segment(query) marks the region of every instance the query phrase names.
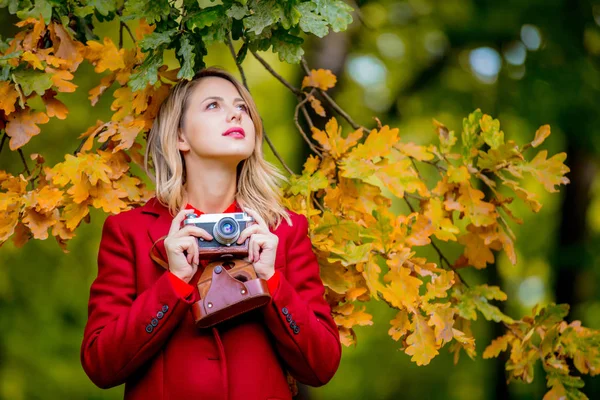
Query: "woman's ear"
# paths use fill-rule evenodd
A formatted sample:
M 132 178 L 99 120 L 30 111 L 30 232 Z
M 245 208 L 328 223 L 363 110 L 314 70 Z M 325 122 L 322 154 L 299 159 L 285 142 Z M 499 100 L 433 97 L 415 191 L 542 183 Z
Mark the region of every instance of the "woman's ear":
M 178 149 L 181 151 L 189 151 L 190 149 L 189 143 L 188 143 L 186 138 L 185 137 L 185 136 L 181 130 L 178 130 Z

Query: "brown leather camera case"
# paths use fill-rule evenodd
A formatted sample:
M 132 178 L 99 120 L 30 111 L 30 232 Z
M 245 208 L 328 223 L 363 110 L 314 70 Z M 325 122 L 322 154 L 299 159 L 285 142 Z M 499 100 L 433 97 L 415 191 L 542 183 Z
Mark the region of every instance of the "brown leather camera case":
M 246 312 L 268 304 L 271 298 L 268 288 L 267 281 L 258 277 L 252 264 L 240 259 L 217 260 L 208 264 L 202 273 L 197 284 L 199 294 L 201 299 L 193 304 L 191 308 L 197 328 L 207 328 Z

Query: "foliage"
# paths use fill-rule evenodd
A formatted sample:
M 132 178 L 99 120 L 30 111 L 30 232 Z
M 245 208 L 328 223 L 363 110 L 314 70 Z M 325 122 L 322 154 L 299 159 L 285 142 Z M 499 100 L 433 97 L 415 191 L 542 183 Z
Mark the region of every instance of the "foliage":
M 510 358 L 506 366 L 511 378 L 532 382 L 534 362 L 542 361 L 550 389 L 545 398 L 583 398 L 581 378 L 572 374 L 570 362 L 580 374 L 598 374 L 598 332 L 565 321 L 568 305 L 548 305 L 517 321 L 505 314 L 492 302 L 506 300 L 506 296 L 497 286 L 470 286 L 459 276 L 462 268 L 482 269 L 495 260 L 495 251 L 503 250 L 514 265 L 517 261 L 510 222 L 522 223 L 509 207 L 517 197 L 537 213 L 543 207 L 536 195 L 524 188 L 523 177 L 530 174 L 550 193 L 567 182 L 564 152 L 549 157 L 546 150 L 536 150 L 550 134 L 550 126 L 541 126 L 528 144 L 520 145 L 506 138 L 499 121 L 477 109 L 464 119 L 460 134 L 433 120 L 440 143 L 426 146 L 400 140 L 399 130 L 385 125 L 369 130 L 354 123 L 326 93 L 338 80 L 329 70 L 309 70 L 304 63 L 306 75 L 299 90 L 290 86 L 299 100 L 295 123 L 313 150 L 300 175 L 292 174 L 284 193 L 287 206 L 309 217 L 312 241 L 321 266 L 321 274 L 343 344 L 356 344 L 355 326 L 372 325 L 372 318 L 359 303 L 379 299 L 397 311 L 388 333 L 418 365 L 427 365 L 447 343 L 457 362 L 461 349 L 474 358 L 476 344 L 469 325 L 480 313 L 485 319 L 504 324 L 508 332 L 488 345 L 483 358 L 494 357 L 510 348 Z M 0 125 L 10 150 L 20 152 L 27 172 L 16 175 L 0 170 L 0 244 L 11 238 L 20 247 L 31 238 L 47 239 L 49 228 L 63 250 L 82 221 L 89 221 L 90 206 L 113 214 L 144 203 L 153 194 L 130 169 L 132 163 L 143 165 L 142 144 L 160 105 L 174 83 L 191 78 L 202 66 L 208 44 L 242 42 L 235 56 L 239 69 L 249 51 L 260 60 L 257 51 L 273 50 L 283 62 L 302 62 L 304 35 L 322 36 L 345 29 L 352 20 L 350 7 L 339 0 L 291 1 L 230 0 L 206 8 L 191 0 L 176 4 L 163 0 L 145 2 L 140 0 L 68 1 L 37 0 L 32 2 L 1 1 L 1 5 L 20 18 L 18 34 L 0 47 Z M 110 121 L 98 121 L 78 138 L 83 139 L 73 155 L 67 154 L 64 161 L 49 167 L 41 154 L 30 154 L 36 165 L 29 171 L 22 148 L 41 131 L 40 126 L 53 117 L 65 120 L 69 111 L 56 94 L 75 92 L 74 75 L 82 61 L 90 62 L 101 77 L 88 96 L 93 107 L 106 90 L 116 84 Z M 330 117 L 323 129 L 314 126 L 307 112 L 307 104 L 320 116 L 327 115 L 323 102 L 339 112 L 355 129 L 345 133 L 335 117 Z M 93 18 L 102 21 L 119 21 L 121 43 L 94 35 Z M 438 248 L 436 241 L 453 242 L 463 250 L 459 258 L 451 262 Z M 162 60 L 165 50 L 173 49 L 181 67 L 169 70 Z M 416 254 L 424 246 L 431 246 L 439 253 L 439 264 Z M 296 121 L 301 109 L 311 127 L 312 141 Z M 403 201 L 409 212 L 396 214 L 390 211 L 394 200 Z M 130 33 L 134 47 L 123 47 L 124 30 Z M 426 179 L 420 169 L 431 168 L 436 179 Z M 140 20 L 134 35 L 126 23 Z

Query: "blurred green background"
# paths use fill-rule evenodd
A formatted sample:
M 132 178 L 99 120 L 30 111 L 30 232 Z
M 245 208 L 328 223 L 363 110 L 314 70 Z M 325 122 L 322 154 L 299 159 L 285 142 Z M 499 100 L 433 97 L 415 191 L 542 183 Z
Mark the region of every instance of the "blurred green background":
M 495 264 L 482 271 L 464 271 L 469 283 L 486 282 L 502 286 L 510 299 L 502 306 L 509 315 L 520 318 L 537 303 L 568 303 L 572 306 L 569 320 L 580 319 L 585 326 L 600 329 L 600 256 L 592 249 L 600 247 L 600 177 L 598 170 L 600 147 L 600 2 L 573 0 L 482 1 L 468 0 L 414 0 L 406 1 L 361 1 L 349 3 L 357 10 L 350 30 L 321 39 L 309 38 L 304 46 L 309 67 L 331 69 L 339 79 L 331 95 L 359 124 L 374 128 L 376 115 L 384 124 L 399 127 L 402 140 L 425 144 L 435 142 L 432 117 L 460 132 L 463 117 L 476 108 L 499 119 L 507 138 L 523 143 L 530 141 L 539 125 L 551 124 L 552 134 L 542 147 L 552 153 L 567 151 L 571 184 L 555 195 L 547 195 L 536 181 L 529 180 L 527 190 L 540 194 L 544 208 L 535 215 L 518 202 L 512 208 L 525 224 L 513 227 L 517 237 L 518 264 L 513 267 L 502 253 Z M 92 210 L 90 224 L 82 224 L 64 255 L 54 240 L 31 241 L 19 249 L 7 241 L 0 251 L 0 399 L 118 399 L 123 397 L 123 386 L 103 391 L 91 383 L 80 366 L 79 351 L 86 318 L 89 287 L 96 275 L 96 255 L 105 214 Z M 494 324 L 479 320 L 474 326 L 479 356 L 473 361 L 463 354 L 457 366 L 444 348 L 428 367 L 416 367 L 386 333 L 394 313 L 377 301 L 366 308 L 374 314 L 374 327 L 357 328 L 358 347 L 345 348 L 340 368 L 331 382 L 323 388 L 301 388 L 304 399 L 541 399 L 547 389 L 542 369 L 537 366 L 534 384 L 505 383 L 504 360 L 483 360 L 480 353 L 502 330 Z M 80 87 L 75 93 L 58 95 L 71 111 L 66 121 L 53 119 L 24 148 L 25 154 L 42 153 L 49 167 L 63 160 L 65 153 L 72 153 L 80 141 L 76 138 L 98 119 L 109 120 L 112 91 L 107 91 L 95 107 L 90 106 L 86 93 L 100 81 L 89 64 L 82 63 L 74 81 Z M 244 63 L 249 85 L 273 142 L 291 168 L 298 173 L 308 152 L 292 122 L 296 98 L 249 55 Z M 280 63 L 271 53 L 262 55 L 285 78 L 299 87 L 303 74 L 299 66 Z M 239 76 L 225 46 L 210 48 L 206 64 L 224 66 Z M 17 175 L 23 169 L 18 154 L 5 148 L 0 157 L 0 168 Z M 14 36 L 16 21 L 3 9 L 0 15 L 2 37 Z M 591 400 L 600 398 L 600 378 L 586 378 L 585 392 Z M 115 23 L 98 24 L 97 34 L 119 39 Z M 442 250 L 454 259 L 460 251 L 456 246 L 448 246 Z M 268 149 L 269 160 L 278 163 Z M 173 56 L 168 63 L 176 66 Z

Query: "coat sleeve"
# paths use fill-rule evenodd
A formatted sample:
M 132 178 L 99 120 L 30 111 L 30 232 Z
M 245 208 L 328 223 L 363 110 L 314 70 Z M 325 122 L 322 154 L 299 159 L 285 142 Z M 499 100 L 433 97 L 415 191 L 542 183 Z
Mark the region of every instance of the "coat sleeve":
M 306 217 L 294 214 L 292 236 L 286 245 L 286 254 L 287 264 L 285 272 L 281 274 L 278 288 L 272 295 L 272 301 L 262 309 L 266 324 L 274 336 L 276 349 L 286 364 L 292 376 L 300 382 L 312 386 L 322 386 L 330 380 L 337 370 L 341 357 L 341 346 L 338 329 L 331 315 L 331 308 L 323 297 L 325 290 L 319 274 L 320 269 L 308 235 L 308 223 Z
M 91 286 L 88 307 L 88 320 L 85 327 L 80 356 L 83 369 L 95 385 L 101 388 L 109 388 L 124 383 L 130 374 L 156 354 L 188 310 L 193 297 L 182 297 L 173 285 L 167 271 L 150 287 L 142 293 L 136 296 L 136 286 L 134 270 L 134 254 L 130 243 L 122 232 L 118 216 L 108 216 L 104 225 L 98 255 L 98 274 Z

